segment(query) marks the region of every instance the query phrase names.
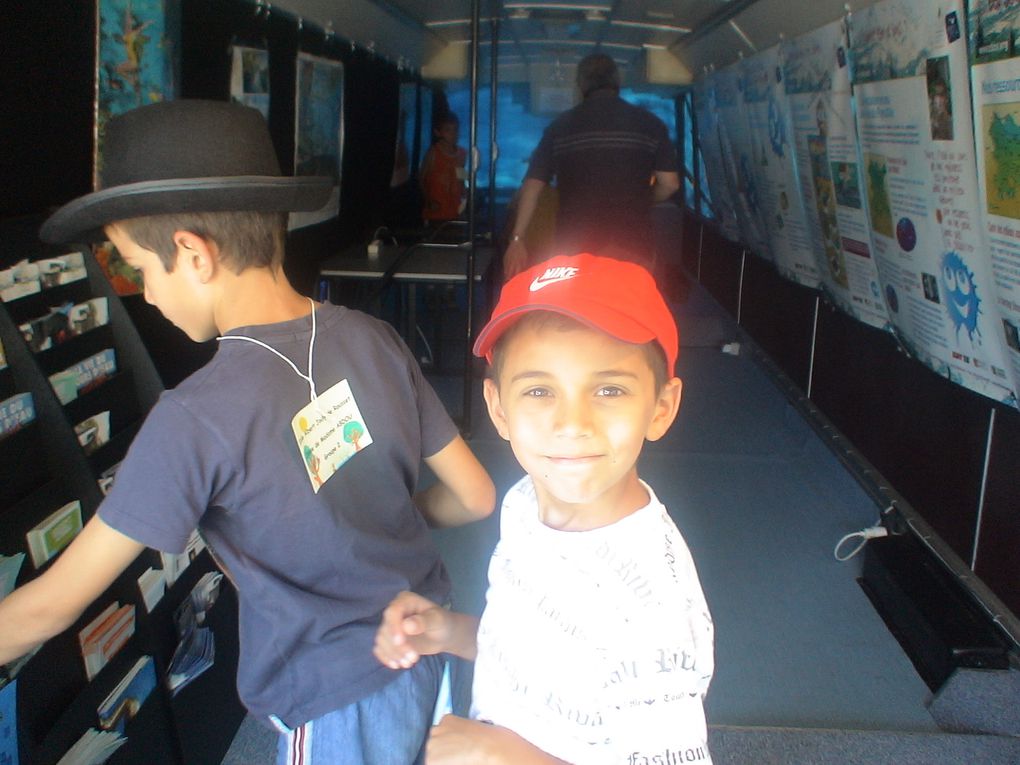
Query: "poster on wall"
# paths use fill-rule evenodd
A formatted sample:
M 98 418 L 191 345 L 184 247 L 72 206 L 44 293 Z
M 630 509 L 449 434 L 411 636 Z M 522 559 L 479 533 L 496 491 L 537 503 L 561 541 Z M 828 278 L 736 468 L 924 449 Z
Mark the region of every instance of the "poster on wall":
M 1020 0 L 985 1 L 971 4 L 969 18 L 972 90 L 979 197 L 991 260 L 995 294 L 1003 337 L 1016 381 L 1020 381 L 1020 52 L 1016 44 L 1020 31 Z
M 269 116 L 270 82 L 269 77 L 269 53 L 265 49 L 234 45 L 231 49 L 231 79 L 230 92 L 232 101 L 257 109 L 268 122 Z
M 179 0 L 100 0 L 97 4 L 97 96 L 94 144 L 93 183 L 97 188 L 102 167 L 102 150 L 106 124 L 110 118 L 144 105 L 174 98 L 176 87 L 175 75 L 177 42 L 179 38 Z M 138 294 L 141 290 L 140 277 L 124 264 L 116 249 L 107 244 L 96 249 L 96 258 L 120 295 Z
M 778 45 L 741 62 L 744 104 L 748 122 L 754 173 L 757 177 L 759 206 L 766 228 L 776 269 L 785 278 L 809 287 L 817 287 L 820 283 L 797 173 L 789 109 L 783 84 Z
M 338 215 L 344 128 L 343 124 L 344 70 L 341 62 L 299 52 L 297 63 L 295 109 L 295 147 L 294 176 L 328 176 L 334 179 L 332 195 L 327 204 L 318 211 L 290 213 L 289 228 L 294 229 L 325 221 Z
M 724 165 L 719 138 L 719 122 L 712 76 L 708 75 L 695 83 L 692 87 L 696 119 L 698 139 L 707 177 L 701 181 L 708 185 L 712 202 L 712 207 L 722 234 L 731 241 L 737 242 L 741 239 L 729 187 L 725 183 Z
M 891 322 L 906 349 L 939 374 L 998 401 L 1015 402 L 1015 390 L 992 288 L 991 264 L 978 203 L 977 175 L 968 87 L 968 62 L 961 0 L 933 3 L 923 0 L 887 0 L 853 13 L 850 22 L 851 58 L 872 246 Z
M 741 91 L 741 73 L 738 63 L 712 73 L 711 77 L 717 114 L 716 124 L 726 186 L 730 191 L 730 198 L 733 204 L 741 239 L 753 253 L 766 260 L 772 260 L 772 253 L 768 235 L 762 216 L 761 192 L 758 183 L 758 176 L 754 168 L 754 159 L 744 102 Z
M 784 86 L 790 110 L 797 169 L 812 245 L 823 288 L 834 304 L 858 320 L 877 328 L 889 328 L 889 319 L 882 296 L 878 272 L 871 251 L 868 222 L 863 197 L 856 126 L 852 108 L 845 21 L 839 20 L 780 45 Z

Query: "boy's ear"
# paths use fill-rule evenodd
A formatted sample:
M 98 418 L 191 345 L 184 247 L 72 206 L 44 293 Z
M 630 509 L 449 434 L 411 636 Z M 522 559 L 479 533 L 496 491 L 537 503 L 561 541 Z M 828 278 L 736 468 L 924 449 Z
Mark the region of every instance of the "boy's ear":
M 646 432 L 646 440 L 655 441 L 661 438 L 668 430 L 677 415 L 682 396 L 682 381 L 678 378 L 674 377 L 665 384 L 660 392 L 656 401 L 654 414 Z
M 509 432 L 506 416 L 500 401 L 499 390 L 494 380 L 488 377 L 483 382 L 483 395 L 486 402 L 488 413 L 500 437 L 505 440 L 509 440 Z
M 211 280 L 218 266 L 219 250 L 214 242 L 193 232 L 185 230 L 174 231 L 173 240 L 177 247 L 178 259 L 178 265 L 184 265 L 204 284 Z

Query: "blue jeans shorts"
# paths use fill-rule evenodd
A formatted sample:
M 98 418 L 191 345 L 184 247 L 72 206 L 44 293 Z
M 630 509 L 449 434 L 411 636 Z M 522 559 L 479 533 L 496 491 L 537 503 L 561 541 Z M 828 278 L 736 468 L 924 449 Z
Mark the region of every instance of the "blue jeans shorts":
M 445 658 L 441 656 L 425 656 L 411 669 L 402 671 L 397 678 L 372 695 L 306 723 L 292 731 L 275 718 L 272 723 L 281 733 L 278 742 L 277 765 L 419 765 L 424 761 L 425 745 L 433 719 L 444 670 Z

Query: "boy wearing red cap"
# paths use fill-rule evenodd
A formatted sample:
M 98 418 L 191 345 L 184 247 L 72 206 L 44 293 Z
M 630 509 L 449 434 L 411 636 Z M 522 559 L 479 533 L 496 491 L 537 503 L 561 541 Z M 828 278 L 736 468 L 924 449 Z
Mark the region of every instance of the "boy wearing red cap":
M 480 619 L 447 611 L 412 593 L 402 593 L 386 611 L 376 642 L 376 656 L 391 668 L 412 666 L 423 655 L 445 652 L 476 660 L 470 720 L 447 715 L 433 730 L 428 747 L 428 762 L 627 764 L 710 762 L 703 702 L 713 671 L 713 625 L 685 539 L 651 490 L 637 475 L 636 463 L 644 441 L 662 438 L 678 412 L 682 382 L 672 374 L 678 350 L 676 325 L 651 276 L 638 265 L 585 254 L 551 259 L 507 282 L 490 321 L 479 335 L 474 352 L 489 359 L 492 375 L 484 383 L 489 416 L 528 474 L 507 493 L 502 508 L 500 540 L 490 560 L 486 609 Z

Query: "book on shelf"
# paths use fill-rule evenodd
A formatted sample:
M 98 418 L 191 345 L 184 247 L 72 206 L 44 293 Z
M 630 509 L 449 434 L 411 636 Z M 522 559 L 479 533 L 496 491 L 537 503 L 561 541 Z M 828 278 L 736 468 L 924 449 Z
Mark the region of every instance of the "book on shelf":
M 104 730 L 112 730 L 124 735 L 127 722 L 136 715 L 156 684 L 156 673 L 152 656 L 143 656 L 130 669 L 97 709 L 100 728 Z
M 110 411 L 102 411 L 73 426 L 79 442 L 86 455 L 91 455 L 108 442 L 110 438 Z
M 25 553 L 18 553 L 11 556 L 6 556 L 0 555 L 0 601 L 12 592 L 16 585 L 16 581 L 25 557 Z
M 12 434 L 30 422 L 35 419 L 35 409 L 31 392 L 22 392 L 14 395 L 0 402 L 0 438 Z
M 38 569 L 68 545 L 71 541 L 82 529 L 82 514 L 80 500 L 73 500 L 59 508 L 30 530 L 26 536 L 33 564 Z
M 106 325 L 109 321 L 108 301 L 107 297 L 97 297 L 79 304 L 68 302 L 50 310 L 47 314 L 37 317 L 19 325 L 22 335 L 32 352 L 40 352 L 67 341 L 97 327 Z
M 18 765 L 19 760 L 16 711 L 17 685 L 17 680 L 10 680 L 0 686 L 0 765 Z
M 91 681 L 130 638 L 135 632 L 135 607 L 131 605 L 120 606 L 119 601 L 114 601 L 103 610 L 96 618 L 80 631 L 78 637 L 88 679 Z
M 100 385 L 117 370 L 115 351 L 110 347 L 90 356 L 63 370 L 49 376 L 49 380 L 58 398 L 62 404 L 66 404 L 75 399 L 80 395 Z
M 128 740 L 118 733 L 111 731 L 101 731 L 90 727 L 57 763 L 57 765 L 102 765 Z

